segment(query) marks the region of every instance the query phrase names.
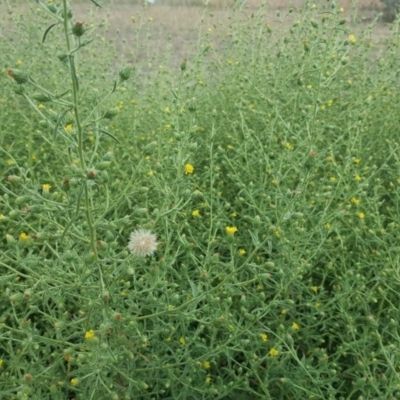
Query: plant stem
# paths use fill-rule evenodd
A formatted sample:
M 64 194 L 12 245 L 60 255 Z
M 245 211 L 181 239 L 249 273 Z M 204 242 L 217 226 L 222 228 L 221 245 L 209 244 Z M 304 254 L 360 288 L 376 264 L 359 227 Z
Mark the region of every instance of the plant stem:
M 67 0 L 63 0 L 63 20 L 65 39 L 67 48 L 72 84 L 73 106 L 73 110 L 76 124 L 78 145 L 78 153 L 82 172 L 85 173 L 87 169 L 84 157 L 83 144 L 83 134 L 82 125 L 80 119 L 78 101 L 78 94 L 79 88 L 78 79 L 76 73 L 74 56 L 71 52 L 71 42 L 69 36 L 68 7 Z M 98 260 L 96 244 L 96 232 L 92 222 L 90 210 L 90 196 L 86 181 L 84 182 L 85 202 L 84 200 L 85 209 L 85 213 L 89 231 L 90 241 L 90 246 L 94 256 Z

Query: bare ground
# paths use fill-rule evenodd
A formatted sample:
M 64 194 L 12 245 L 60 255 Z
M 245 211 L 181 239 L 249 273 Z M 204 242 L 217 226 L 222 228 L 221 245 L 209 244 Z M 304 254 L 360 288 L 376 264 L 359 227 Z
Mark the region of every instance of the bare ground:
M 184 58 L 189 58 L 194 53 L 200 35 L 208 34 L 211 41 L 217 41 L 228 33 L 231 18 L 234 0 L 210 0 L 209 8 L 205 11 L 204 0 L 156 0 L 155 4 L 144 4 L 139 0 L 95 0 L 104 5 L 102 9 L 93 10 L 89 1 L 72 0 L 72 6 L 74 13 L 74 18 L 79 21 L 85 21 L 86 26 L 104 21 L 104 27 L 97 30 L 98 35 L 106 40 L 112 40 L 120 53 L 124 52 L 129 61 L 145 60 L 169 47 L 173 59 L 177 62 Z M 273 28 L 281 25 L 276 16 L 276 10 L 281 10 L 281 15 L 290 6 L 295 10 L 292 16 L 296 17 L 296 8 L 304 6 L 305 0 L 269 0 L 264 12 L 266 21 Z M 362 22 L 355 27 L 355 33 L 368 25 L 383 9 L 382 4 L 379 0 L 360 0 L 357 4 L 357 20 Z M 27 2 L 22 0 L 7 1 L 0 0 L 0 26 L 5 24 L 12 30 L 6 11 L 11 6 L 13 16 L 17 17 L 19 13 L 27 12 Z M 246 4 L 236 14 L 236 19 L 248 19 L 260 8 L 261 0 L 247 0 Z M 378 41 L 388 36 L 389 32 L 387 24 L 379 21 L 374 30 L 374 38 Z M 345 9 L 344 16 L 348 18 L 348 23 L 352 24 L 350 16 L 355 14 L 352 8 L 352 0 L 342 0 L 339 5 Z M 327 4 L 325 0 L 314 0 L 315 5 L 320 9 Z M 35 3 L 31 1 L 31 7 L 38 7 Z

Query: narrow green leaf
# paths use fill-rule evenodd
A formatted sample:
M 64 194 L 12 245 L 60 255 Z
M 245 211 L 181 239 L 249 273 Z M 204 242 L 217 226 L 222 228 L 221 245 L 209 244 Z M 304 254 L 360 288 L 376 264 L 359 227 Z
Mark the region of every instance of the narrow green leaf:
M 44 34 L 42 39 L 42 43 L 44 43 L 46 39 L 47 35 L 53 27 L 57 25 L 59 23 L 55 23 L 51 25 L 46 29 L 46 30 Z
M 97 6 L 97 7 L 102 8 L 102 6 L 94 0 L 89 0 Z
M 120 143 L 118 139 L 115 136 L 108 132 L 102 129 L 96 129 L 99 131 L 107 135 L 117 142 L 118 143 Z

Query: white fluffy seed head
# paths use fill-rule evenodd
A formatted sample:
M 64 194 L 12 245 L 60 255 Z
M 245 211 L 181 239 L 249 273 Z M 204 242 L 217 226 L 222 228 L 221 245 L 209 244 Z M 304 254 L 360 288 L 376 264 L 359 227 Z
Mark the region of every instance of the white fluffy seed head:
M 140 257 L 145 257 L 152 254 L 156 251 L 157 247 L 157 239 L 156 235 L 147 230 L 143 229 L 138 230 L 134 231 L 130 234 L 130 239 L 128 245 L 128 249 L 134 254 Z

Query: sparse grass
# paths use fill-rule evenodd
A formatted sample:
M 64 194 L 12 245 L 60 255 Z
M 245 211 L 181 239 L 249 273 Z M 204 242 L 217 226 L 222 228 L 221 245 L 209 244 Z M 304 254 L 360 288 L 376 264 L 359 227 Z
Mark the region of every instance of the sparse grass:
M 167 26 L 169 7 L 140 8 L 118 15 L 117 7 L 100 11 L 90 3 L 71 2 L 71 17 L 67 0 L 21 5 L 0 4 L 11 12 L 0 23 L 1 44 L 0 145 L 1 152 L 0 213 L 1 250 L 0 394 L 9 399 L 400 399 L 400 340 L 398 294 L 400 289 L 399 212 L 400 169 L 398 134 L 400 109 L 399 72 L 399 21 L 384 30 L 375 22 L 360 22 L 362 12 L 343 10 L 334 2 L 296 4 L 275 14 L 265 5 L 234 11 L 197 8 L 185 29 L 177 24 L 186 9 L 177 7 L 173 26 Z M 166 38 L 168 32 L 183 42 Z M 376 41 L 376 31 L 386 32 Z

